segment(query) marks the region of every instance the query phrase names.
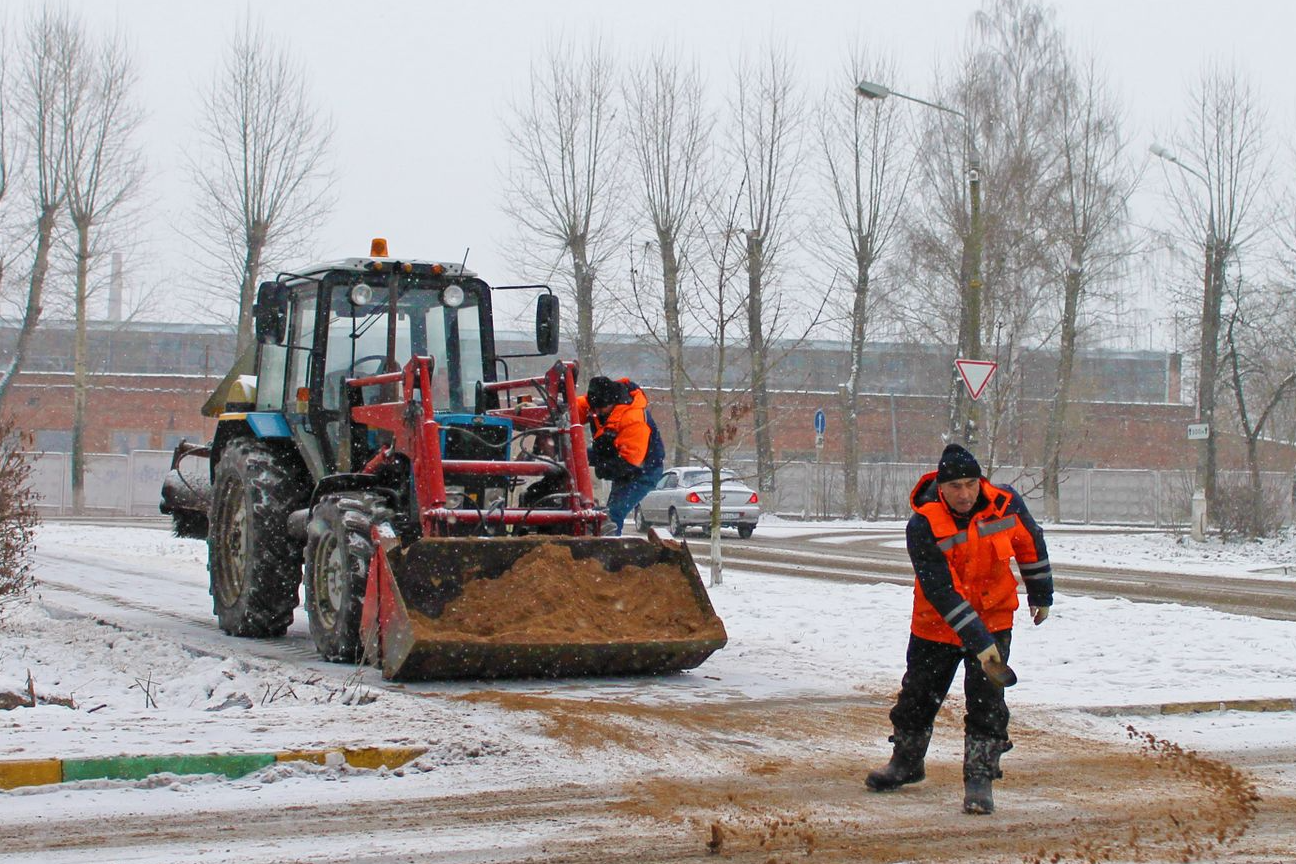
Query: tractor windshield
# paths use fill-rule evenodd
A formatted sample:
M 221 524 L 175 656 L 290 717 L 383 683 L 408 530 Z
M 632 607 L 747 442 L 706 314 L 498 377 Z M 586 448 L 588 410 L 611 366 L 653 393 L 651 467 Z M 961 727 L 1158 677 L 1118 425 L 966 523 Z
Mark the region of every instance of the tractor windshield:
M 451 291 L 450 287 L 407 282 L 398 291 L 395 360 L 402 368 L 413 355 L 433 357 L 433 403 L 436 411 L 470 411 L 476 384 L 483 377 L 480 294 L 472 284 L 455 285 L 460 291 Z M 352 302 L 351 285 L 334 288 L 330 311 L 323 399 L 325 408 L 336 409 L 342 405 L 342 382 L 347 378 L 373 375 L 383 371 L 387 350 L 388 320 L 388 289 L 384 286 L 371 287 L 371 296 L 358 306 Z M 454 306 L 443 303 L 443 296 L 462 297 L 462 302 Z

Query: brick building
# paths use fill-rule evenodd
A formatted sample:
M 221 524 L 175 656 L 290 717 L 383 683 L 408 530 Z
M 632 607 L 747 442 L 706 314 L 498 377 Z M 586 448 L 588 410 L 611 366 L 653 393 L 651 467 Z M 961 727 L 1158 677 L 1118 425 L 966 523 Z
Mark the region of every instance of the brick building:
M 181 438 L 207 440 L 215 425 L 198 410 L 233 361 L 233 331 L 229 326 L 93 322 L 89 334 L 91 366 L 87 452 L 124 453 L 132 450 L 172 448 Z M 1068 444 L 1069 463 L 1076 467 L 1167 469 L 1192 469 L 1196 450 L 1186 439 L 1186 426 L 1195 419 L 1193 406 L 1181 404 L 1180 359 L 1178 354 L 1149 351 L 1095 351 L 1083 353 L 1077 365 L 1076 402 L 1069 425 L 1079 431 Z M 942 391 L 949 381 L 950 356 L 928 346 L 875 342 L 866 348 L 866 387 L 858 431 L 863 461 L 928 461 L 937 450 L 948 408 Z M 774 445 L 778 461 L 816 458 L 811 417 L 821 407 L 829 418 L 824 459 L 840 460 L 841 414 L 836 390 L 845 353 L 838 342 L 809 342 L 792 351 L 780 376 L 790 389 L 774 394 Z M 21 428 L 35 432 L 37 449 L 53 452 L 70 450 L 72 420 L 71 327 L 65 322 L 43 325 L 8 400 Z M 1015 440 L 1001 441 L 997 462 L 1038 466 L 1048 408 L 1048 387 L 1057 359 L 1039 351 L 1023 361 Z M 603 370 L 613 375 L 624 369 L 648 390 L 655 404 L 664 406 L 666 375 L 660 356 L 632 337 L 612 335 L 601 345 Z M 1296 446 L 1265 441 L 1260 450 L 1264 469 L 1289 472 L 1296 463 Z M 1244 467 L 1241 442 L 1225 434 L 1219 441 L 1220 470 Z M 522 349 L 530 334 L 498 333 L 499 350 Z M 0 365 L 6 363 L 16 329 L 0 325 Z M 699 430 L 706 427 L 706 396 L 698 395 L 692 406 Z M 708 362 L 706 345 L 689 346 L 692 369 Z M 667 438 L 672 434 L 666 411 L 659 409 L 658 420 Z M 512 374 L 530 372 L 520 361 Z M 550 361 L 541 359 L 530 364 L 543 369 Z

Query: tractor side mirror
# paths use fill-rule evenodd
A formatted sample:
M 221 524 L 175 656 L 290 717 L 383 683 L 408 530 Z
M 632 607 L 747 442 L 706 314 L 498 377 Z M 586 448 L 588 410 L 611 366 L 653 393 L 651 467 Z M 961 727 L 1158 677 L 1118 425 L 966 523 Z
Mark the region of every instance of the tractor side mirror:
M 536 309 L 536 338 L 537 352 L 542 355 L 554 355 L 558 353 L 559 347 L 560 313 L 558 297 L 552 294 L 542 294 L 537 298 Z
M 259 287 L 254 309 L 255 334 L 258 342 L 264 344 L 282 344 L 285 336 L 289 295 L 287 286 L 277 282 L 263 282 Z

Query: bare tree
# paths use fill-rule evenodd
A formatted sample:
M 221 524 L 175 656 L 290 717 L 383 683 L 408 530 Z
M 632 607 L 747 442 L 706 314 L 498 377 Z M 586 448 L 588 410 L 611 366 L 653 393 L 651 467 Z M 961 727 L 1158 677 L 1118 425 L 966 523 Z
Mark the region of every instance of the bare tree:
M 768 345 L 780 330 L 783 299 L 777 290 L 777 269 L 788 230 L 787 222 L 802 157 L 800 133 L 802 101 L 796 92 L 792 65 L 785 50 L 771 45 L 758 62 L 743 61 L 739 66 L 735 101 L 732 106 L 733 156 L 742 169 L 743 209 L 747 225 L 744 264 L 747 275 L 747 338 L 752 370 L 751 376 L 759 490 L 767 495 L 775 489 L 775 463 L 773 451 L 768 377 L 771 367 Z
M 1264 116 L 1250 83 L 1237 68 L 1209 63 L 1190 92 L 1191 113 L 1173 139 L 1183 158 L 1160 150 L 1180 231 L 1200 250 L 1206 261 L 1202 283 L 1197 401 L 1200 421 L 1208 425 L 1211 432 L 1198 453 L 1197 480 L 1206 497 L 1208 515 L 1214 507 L 1216 495 L 1216 407 L 1222 312 L 1228 265 L 1238 260 L 1247 245 L 1263 227 L 1256 215 L 1256 204 L 1269 183 L 1269 163 L 1264 144 Z
M 1267 535 L 1281 524 L 1280 510 L 1268 507 L 1264 498 L 1259 459 L 1259 440 L 1282 400 L 1296 387 L 1296 350 L 1293 346 L 1290 327 L 1296 320 L 1296 306 L 1289 286 L 1252 288 L 1238 275 L 1226 289 L 1230 301 L 1224 338 L 1227 385 L 1234 397 L 1239 424 L 1244 438 L 1249 483 L 1243 506 L 1234 508 L 1239 516 L 1237 527 L 1251 537 Z
M 1063 62 L 1063 82 L 1058 91 L 1058 105 L 1061 115 L 1059 147 L 1062 153 L 1057 199 L 1060 204 L 1057 227 L 1052 231 L 1054 255 L 1053 278 L 1062 285 L 1061 311 L 1058 324 L 1059 352 L 1057 380 L 1045 434 L 1042 478 L 1047 519 L 1060 521 L 1060 476 L 1064 466 L 1063 450 L 1068 438 L 1068 416 L 1077 342 L 1092 289 L 1112 279 L 1131 249 L 1126 229 L 1127 203 L 1139 178 L 1125 156 L 1120 111 L 1110 95 L 1105 81 L 1091 60 L 1079 71 L 1069 62 Z
M 202 99 L 202 116 L 197 131 L 199 150 L 190 156 L 190 171 L 198 193 L 197 225 L 202 245 L 238 283 L 237 352 L 241 355 L 252 342 L 252 308 L 259 279 L 278 259 L 303 242 L 322 223 L 333 203 L 333 180 L 327 164 L 335 127 L 310 99 L 305 69 L 248 19 L 240 23 L 222 65 Z
M 510 172 L 505 209 L 524 230 L 540 240 L 538 253 L 558 256 L 547 268 L 567 276 L 576 307 L 575 347 L 582 374 L 588 378 L 598 370 L 595 336 L 595 299 L 602 268 L 620 244 L 616 222 L 619 200 L 616 166 L 620 146 L 614 108 L 615 83 L 610 50 L 596 37 L 579 55 L 561 40 L 551 45 L 542 67 L 532 66 L 528 100 L 513 106 L 508 138 L 515 161 Z
M 64 179 L 68 213 L 75 237 L 74 415 L 72 441 L 72 485 L 74 513 L 84 512 L 85 436 L 87 388 L 86 324 L 91 265 L 99 252 L 95 243 L 105 224 L 118 215 L 140 187 L 143 173 L 143 158 L 134 138 L 142 117 L 131 96 L 136 83 L 133 63 L 120 32 L 91 45 L 80 22 L 74 22 L 68 29 L 62 107 L 65 141 Z
M 704 109 L 702 80 L 696 65 L 683 66 L 679 56 L 660 49 L 645 63 L 632 68 L 625 91 L 630 141 L 636 160 L 641 197 L 640 204 L 655 236 L 662 288 L 660 318 L 664 326 L 664 335 L 657 325 L 658 316 L 648 312 L 637 290 L 631 292 L 635 313 L 667 357 L 674 437 L 674 464 L 683 465 L 689 461 L 690 442 L 684 350 L 686 308 L 681 283 L 690 252 L 690 227 L 700 206 L 702 173 L 713 118 Z
M 13 103 L 18 115 L 19 134 L 26 149 L 32 174 L 31 204 L 34 212 L 34 253 L 25 298 L 23 320 L 8 368 L 0 369 L 0 407 L 4 402 L 16 374 L 21 368 L 42 311 L 43 296 L 59 213 L 64 203 L 63 168 L 65 140 L 60 114 L 61 80 L 65 67 L 64 49 L 70 19 L 65 11 L 42 7 L 28 19 L 24 28 L 19 77 Z
M 889 81 L 896 79 L 895 63 L 885 58 L 871 60 L 864 50 L 855 49 L 825 100 L 820 119 L 819 138 L 825 165 L 836 230 L 830 234 L 830 248 L 850 277 L 846 294 L 849 357 L 847 379 L 841 390 L 843 438 L 845 517 L 855 517 L 859 501 L 859 398 L 862 388 L 863 349 L 874 304 L 873 287 L 875 266 L 885 255 L 898 229 L 913 168 L 912 155 L 904 151 L 904 137 L 894 100 L 862 100 L 856 96 L 855 85 L 862 80 Z
M 699 234 L 706 253 L 691 273 L 698 296 L 697 308 L 701 326 L 713 351 L 714 363 L 710 369 L 711 381 L 692 381 L 695 388 L 706 393 L 709 423 L 703 434 L 702 463 L 711 470 L 710 583 L 715 586 L 723 582 L 723 560 L 720 540 L 722 495 L 721 472 L 733 450 L 743 441 L 753 406 L 752 392 L 749 387 L 735 386 L 728 373 L 735 365 L 732 352 L 741 332 L 747 296 L 739 280 L 747 250 L 738 219 L 743 196 L 741 180 L 738 192 L 727 203 L 715 195 L 708 195 L 704 205 L 703 229 Z

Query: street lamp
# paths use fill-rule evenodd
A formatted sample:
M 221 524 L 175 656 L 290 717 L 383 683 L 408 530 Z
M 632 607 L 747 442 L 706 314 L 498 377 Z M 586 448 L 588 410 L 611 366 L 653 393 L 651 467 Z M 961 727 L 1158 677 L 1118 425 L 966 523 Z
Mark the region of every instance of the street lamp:
M 962 112 L 937 103 L 897 92 L 875 82 L 862 81 L 857 84 L 856 92 L 859 97 L 870 99 L 882 99 L 893 96 L 960 117 L 964 124 L 970 206 L 969 232 L 964 244 L 963 257 L 966 280 L 960 306 L 960 322 L 956 357 L 979 360 L 982 351 L 981 338 L 981 266 L 983 239 L 980 192 L 980 159 L 969 118 Z M 956 385 L 955 397 L 950 423 L 950 435 L 972 444 L 978 427 L 977 406 L 965 389 Z
M 1218 371 L 1218 342 L 1222 299 L 1225 250 L 1219 240 L 1215 216 L 1213 186 L 1205 175 L 1181 161 L 1165 147 L 1154 142 L 1148 150 L 1155 156 L 1173 164 L 1205 185 L 1208 198 L 1208 221 L 1205 248 L 1205 262 L 1197 402 L 1199 411 L 1199 422 L 1207 426 L 1206 438 L 1199 439 L 1191 530 L 1194 540 L 1203 541 L 1209 513 L 1215 504 L 1216 483 L 1216 446 L 1214 416 L 1216 382 Z

